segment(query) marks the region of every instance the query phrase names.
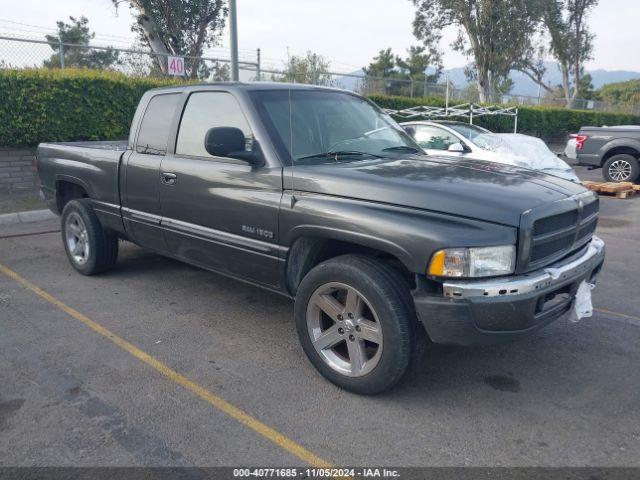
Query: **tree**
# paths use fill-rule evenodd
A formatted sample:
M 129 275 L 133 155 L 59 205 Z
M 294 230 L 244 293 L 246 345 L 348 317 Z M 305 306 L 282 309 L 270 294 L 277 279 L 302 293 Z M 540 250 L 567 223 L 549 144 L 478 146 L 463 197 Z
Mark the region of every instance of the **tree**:
M 413 23 L 414 35 L 428 45 L 439 40 L 442 29 L 449 26 L 458 27 L 458 37 L 451 47 L 473 58 L 472 77 L 476 82 L 481 103 L 489 101 L 508 77 L 511 69 L 532 49 L 531 42 L 539 22 L 538 3 L 530 0 L 411 0 L 416 7 L 416 11 Z
M 625 107 L 624 110 L 634 112 L 634 107 L 638 104 L 640 104 L 640 79 L 633 79 L 626 81 L 607 84 L 601 87 L 601 89 L 596 92 L 599 99 L 609 102 L 618 107 Z
M 361 86 L 362 90 L 369 93 L 383 93 L 393 95 L 402 95 L 402 83 L 393 81 L 395 79 L 399 79 L 403 76 L 396 69 L 396 57 L 390 48 L 380 50 L 378 54 L 367 67 L 363 67 L 363 71 L 365 76 Z
M 545 105 L 551 105 L 561 107 L 567 105 L 563 97 L 563 87 L 559 84 L 553 87 L 549 86 L 545 87 L 544 97 L 543 95 Z
M 71 23 L 66 23 L 62 21 L 56 22 L 58 31 L 57 35 L 46 35 L 45 37 L 54 52 L 50 59 L 43 62 L 44 66 L 50 68 L 58 68 L 62 67 L 60 53 L 61 43 L 66 44 L 81 45 L 86 47 L 77 47 L 66 45 L 62 46 L 64 59 L 64 66 L 69 67 L 101 69 L 109 68 L 118 62 L 118 53 L 112 49 L 100 50 L 87 48 L 91 40 L 95 37 L 95 33 L 91 32 L 88 26 L 89 20 L 83 16 L 77 18 L 69 16 Z
M 329 71 L 330 67 L 330 62 L 323 56 L 309 51 L 304 55 L 297 56 L 295 55 L 291 56 L 282 75 L 280 75 L 273 80 L 284 82 L 312 84 L 329 86 L 332 82 L 332 77 Z
M 228 12 L 225 0 L 112 0 L 116 7 L 122 3 L 128 3 L 137 22 L 132 26 L 132 31 L 136 32 L 141 40 L 156 54 L 157 63 L 162 73 L 167 73 L 167 62 L 166 57 L 170 54 L 191 57 L 184 59 L 189 78 L 198 78 L 201 64 L 200 58 L 205 47 L 211 47 L 217 42 L 224 26 Z
M 375 85 L 383 81 L 385 93 L 395 95 L 413 95 L 412 84 L 418 81 L 421 85 L 425 82 L 436 82 L 442 70 L 441 55 L 436 49 L 425 46 L 412 46 L 407 51 L 408 55 L 405 59 L 398 55 L 394 55 L 391 48 L 380 50 L 378 54 L 368 66 L 363 68 L 365 75 L 365 89 L 376 91 Z M 432 74 L 426 74 L 430 66 L 435 70 Z
M 592 82 L 593 80 L 591 74 L 585 74 L 581 76 L 578 91 L 578 97 L 582 99 L 593 100 L 597 98 L 597 94 L 595 90 Z
M 227 63 L 223 63 L 216 61 L 211 64 L 212 65 L 207 66 L 203 64 L 200 68 L 205 70 L 198 76 L 201 78 L 205 78 L 209 81 L 229 81 L 231 77 L 230 65 Z
M 434 48 L 429 49 L 425 46 L 411 46 L 408 50 L 408 57 L 403 60 L 400 56 L 396 56 L 396 64 L 402 71 L 406 73 L 411 80 L 418 81 L 436 82 L 443 68 L 441 58 L 441 53 Z M 436 69 L 433 74 L 427 74 L 427 69 L 432 66 Z
M 368 67 L 363 68 L 364 74 L 371 77 L 390 78 L 395 72 L 395 57 L 390 47 L 386 49 L 380 50 L 378 56 L 374 57 L 373 60 Z
M 598 0 L 545 0 L 544 5 L 544 23 L 549 32 L 551 38 L 550 51 L 559 64 L 562 74 L 562 86 L 567 106 L 571 107 L 579 92 L 584 63 L 592 57 L 594 35 L 590 32 L 586 23 L 586 16 L 590 10 L 597 5 Z
M 594 35 L 590 32 L 586 23 L 587 14 L 597 5 L 598 0 L 541 0 L 541 14 L 545 30 L 549 40 L 548 51 L 558 63 L 561 71 L 562 79 L 560 91 L 567 107 L 571 107 L 584 88 L 581 80 L 584 74 L 584 63 L 592 58 Z M 543 82 L 544 67 L 536 69 L 532 61 L 524 61 L 519 69 L 550 93 L 556 90 Z M 547 52 L 543 49 L 538 56 L 542 56 Z M 541 60 L 536 63 L 541 66 Z

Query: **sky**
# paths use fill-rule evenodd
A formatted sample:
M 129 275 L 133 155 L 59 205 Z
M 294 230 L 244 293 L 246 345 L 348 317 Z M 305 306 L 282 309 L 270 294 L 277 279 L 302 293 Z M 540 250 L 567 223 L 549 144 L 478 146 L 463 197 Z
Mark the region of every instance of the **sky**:
M 404 54 L 409 47 L 418 43 L 412 33 L 413 5 L 410 0 L 237 0 L 240 56 L 250 60 L 257 48 L 261 49 L 263 64 L 280 68 L 289 54 L 293 55 L 311 51 L 326 56 L 331 62 L 331 69 L 338 72 L 351 72 L 367 65 L 380 49 L 390 47 L 398 54 Z M 0 31 L 0 35 L 20 36 L 41 38 L 49 30 L 54 30 L 56 20 L 64 19 L 70 15 L 87 17 L 92 30 L 96 32 L 96 44 L 111 44 L 125 48 L 131 45 L 136 37 L 129 29 L 133 20 L 125 1 L 116 11 L 111 0 L 0 0 Z M 587 69 L 626 70 L 640 71 L 640 29 L 637 22 L 640 17 L 640 0 L 601 0 L 588 20 L 596 36 L 594 60 L 587 64 Z M 462 67 L 469 60 L 449 47 L 456 34 L 454 29 L 445 30 L 441 47 L 443 51 L 445 68 Z M 212 51 L 215 55 L 228 56 L 228 32 L 224 31 L 221 47 Z

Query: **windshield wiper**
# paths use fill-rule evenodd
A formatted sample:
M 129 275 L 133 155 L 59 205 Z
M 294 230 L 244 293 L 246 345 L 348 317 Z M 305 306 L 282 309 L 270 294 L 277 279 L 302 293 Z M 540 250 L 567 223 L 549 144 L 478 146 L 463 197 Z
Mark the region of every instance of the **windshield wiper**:
M 319 153 L 298 158 L 297 161 L 320 158 L 329 158 L 338 161 L 338 157 L 343 156 L 368 156 L 378 158 L 383 158 L 378 155 L 372 153 L 353 150 L 344 150 L 340 151 L 334 151 Z
M 395 146 L 393 147 L 388 147 L 381 150 L 384 151 L 405 151 L 415 153 L 422 153 L 422 150 L 417 149 L 413 147 L 407 146 Z

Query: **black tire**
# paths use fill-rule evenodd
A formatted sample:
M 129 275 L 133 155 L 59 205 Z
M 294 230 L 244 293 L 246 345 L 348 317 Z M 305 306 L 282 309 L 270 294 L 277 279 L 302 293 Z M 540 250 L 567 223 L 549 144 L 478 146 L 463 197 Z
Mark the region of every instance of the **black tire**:
M 628 154 L 619 154 L 611 157 L 604 163 L 602 172 L 604 179 L 610 182 L 635 182 L 640 175 L 640 166 L 637 159 Z
M 61 229 L 64 248 L 70 263 L 79 273 L 90 276 L 110 270 L 116 263 L 118 254 L 118 238 L 112 231 L 102 227 L 88 199 L 77 199 L 67 203 L 63 210 L 61 220 Z M 85 232 L 82 242 L 88 245 L 88 251 L 84 256 L 72 254 L 71 246 L 78 237 L 72 233 L 71 227 L 73 223 L 74 230 L 78 225 L 84 224 Z
M 340 387 L 359 394 L 376 394 L 392 388 L 403 378 L 411 365 L 415 364 L 426 343 L 424 332 L 416 317 L 407 282 L 394 270 L 371 258 L 358 255 L 343 255 L 319 264 L 306 275 L 298 288 L 295 303 L 295 316 L 297 331 L 303 350 L 316 369 L 326 378 Z M 346 285 L 356 290 L 363 295 L 377 318 L 382 334 L 382 348 L 380 356 L 372 370 L 361 376 L 354 377 L 337 371 L 320 355 L 314 346 L 307 320 L 308 309 L 313 308 L 310 304 L 311 299 L 315 292 L 326 285 L 337 283 Z M 348 346 L 348 340 L 345 336 L 344 344 Z

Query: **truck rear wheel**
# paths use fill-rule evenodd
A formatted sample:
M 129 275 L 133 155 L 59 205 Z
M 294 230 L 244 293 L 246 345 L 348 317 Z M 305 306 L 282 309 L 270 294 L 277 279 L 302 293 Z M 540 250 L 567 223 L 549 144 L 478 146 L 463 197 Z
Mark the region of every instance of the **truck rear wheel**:
M 105 271 L 113 267 L 117 261 L 118 251 L 118 238 L 114 233 L 102 227 L 88 199 L 79 199 L 68 202 L 64 208 L 61 219 L 61 225 L 63 244 L 68 258 L 72 266 L 80 273 L 86 275 L 94 275 Z
M 415 356 L 421 349 L 419 344 L 425 338 L 416 331 L 419 327 L 414 313 L 408 286 L 401 276 L 383 264 L 367 257 L 355 255 L 344 255 L 319 264 L 306 275 L 298 288 L 295 305 L 295 316 L 298 335 L 303 348 L 310 361 L 321 374 L 340 387 L 361 394 L 375 394 L 391 388 L 401 380 Z
M 614 182 L 635 182 L 640 175 L 640 166 L 637 160 L 632 155 L 626 154 L 619 154 L 611 157 L 603 164 L 603 176 L 607 181 Z

